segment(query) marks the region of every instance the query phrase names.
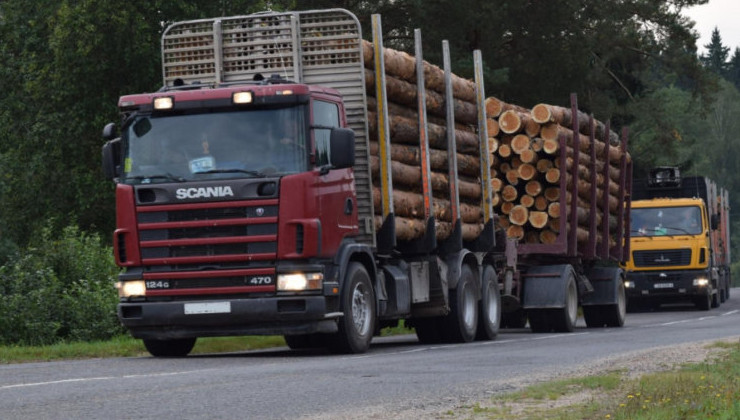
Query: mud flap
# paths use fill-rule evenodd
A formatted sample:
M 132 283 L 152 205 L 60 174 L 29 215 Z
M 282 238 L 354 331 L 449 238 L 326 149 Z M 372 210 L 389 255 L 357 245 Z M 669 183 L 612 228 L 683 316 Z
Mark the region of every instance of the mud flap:
M 565 264 L 561 265 L 541 266 L 530 267 L 523 275 L 523 282 L 522 307 L 526 309 L 564 308 L 566 304 L 566 291 L 568 280 L 575 277 L 575 273 L 571 265 Z
M 593 286 L 594 292 L 581 296 L 581 306 L 618 304 L 619 283 L 622 281 L 622 270 L 617 267 L 594 267 L 586 271 L 586 276 L 590 281 Z

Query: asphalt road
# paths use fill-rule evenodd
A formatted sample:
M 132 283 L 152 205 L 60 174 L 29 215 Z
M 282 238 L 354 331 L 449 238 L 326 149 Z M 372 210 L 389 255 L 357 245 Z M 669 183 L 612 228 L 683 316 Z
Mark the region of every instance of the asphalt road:
M 466 398 L 482 398 L 489 394 L 513 389 L 513 378 L 541 377 L 543 373 L 566 372 L 586 363 L 649 348 L 740 336 L 740 288 L 733 288 L 731 299 L 718 308 L 702 312 L 690 306 L 674 306 L 654 312 L 629 314 L 624 328 L 587 329 L 581 318 L 575 332 L 568 334 L 534 334 L 526 330 L 504 330 L 495 341 L 453 345 L 419 345 L 414 335 L 375 339 L 370 351 L 364 355 L 346 356 L 328 355 L 315 352 L 291 352 L 285 348 L 227 354 L 192 356 L 183 359 L 121 358 L 7 365 L 0 367 L 0 419 L 285 419 L 308 418 L 393 418 L 395 413 L 416 410 L 443 410 Z

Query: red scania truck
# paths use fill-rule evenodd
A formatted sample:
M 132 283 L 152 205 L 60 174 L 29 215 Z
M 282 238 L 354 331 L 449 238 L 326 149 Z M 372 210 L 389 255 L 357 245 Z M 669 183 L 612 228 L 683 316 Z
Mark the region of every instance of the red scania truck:
M 164 86 L 158 92 L 121 96 L 118 105 L 122 115 L 120 134 L 112 122 L 104 128 L 103 170 L 116 184 L 117 229 L 114 234 L 115 259 L 124 270 L 119 277 L 119 319 L 153 356 L 187 356 L 198 337 L 240 335 L 283 335 L 291 348 L 322 346 L 349 353 L 365 352 L 378 329 L 405 319 L 423 342 L 492 340 L 500 328 L 502 308 L 511 326 L 524 326 L 528 315 L 533 330 L 573 331 L 579 303 L 586 308 L 588 326 L 621 326 L 625 319 L 622 271 L 613 263 L 621 260 L 628 237 L 620 234 L 618 244 L 576 246 L 563 217 L 561 235 L 555 244 L 526 246 L 500 237 L 492 210 L 483 85 L 479 53 L 476 58 L 477 135 L 479 139 L 481 206 L 480 231 L 463 234 L 455 192 L 458 185 L 453 136 L 448 174 L 453 228 L 445 241 L 437 241 L 436 228 L 443 226 L 432 210 L 432 191 L 425 185 L 426 234 L 413 240 L 398 239 L 395 230 L 398 222 L 393 211 L 394 182 L 390 162 L 383 61 L 377 53 L 375 78 L 380 154 L 380 176 L 372 176 L 366 84 L 360 24 L 354 15 L 342 9 L 273 13 L 180 22 L 170 26 L 162 37 Z M 420 134 L 421 179 L 428 180 L 428 138 Z M 374 26 L 373 49 L 382 52 L 382 35 Z M 562 179 L 562 201 L 575 188 Z M 373 204 L 374 185 L 381 195 L 381 210 Z M 628 226 L 628 207 L 624 207 L 619 226 Z M 624 198 L 629 192 L 625 175 L 619 184 Z M 592 222 L 589 229 L 595 239 L 600 228 Z M 455 113 L 448 90 L 448 115 Z

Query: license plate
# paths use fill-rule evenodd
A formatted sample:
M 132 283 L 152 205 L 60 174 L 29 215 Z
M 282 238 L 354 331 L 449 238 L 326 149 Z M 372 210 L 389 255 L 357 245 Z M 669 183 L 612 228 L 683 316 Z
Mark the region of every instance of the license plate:
M 654 283 L 654 288 L 659 289 L 669 288 L 673 288 L 674 287 L 673 283 L 656 283 L 655 285 Z
M 199 314 L 206 314 L 227 313 L 231 312 L 230 302 L 210 302 L 206 303 L 188 303 L 184 304 L 184 312 L 186 315 Z

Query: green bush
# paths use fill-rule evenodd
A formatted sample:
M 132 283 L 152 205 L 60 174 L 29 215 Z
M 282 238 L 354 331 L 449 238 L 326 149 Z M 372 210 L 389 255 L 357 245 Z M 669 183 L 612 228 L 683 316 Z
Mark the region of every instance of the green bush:
M 77 341 L 107 339 L 124 332 L 115 315 L 117 293 L 113 287 L 118 269 L 114 262 L 110 246 L 104 246 L 98 236 L 84 233 L 76 227 L 67 227 L 60 233 L 45 228 L 28 248 L 10 259 L 0 269 L 0 343 L 9 344 L 39 345 L 56 343 L 62 341 Z

